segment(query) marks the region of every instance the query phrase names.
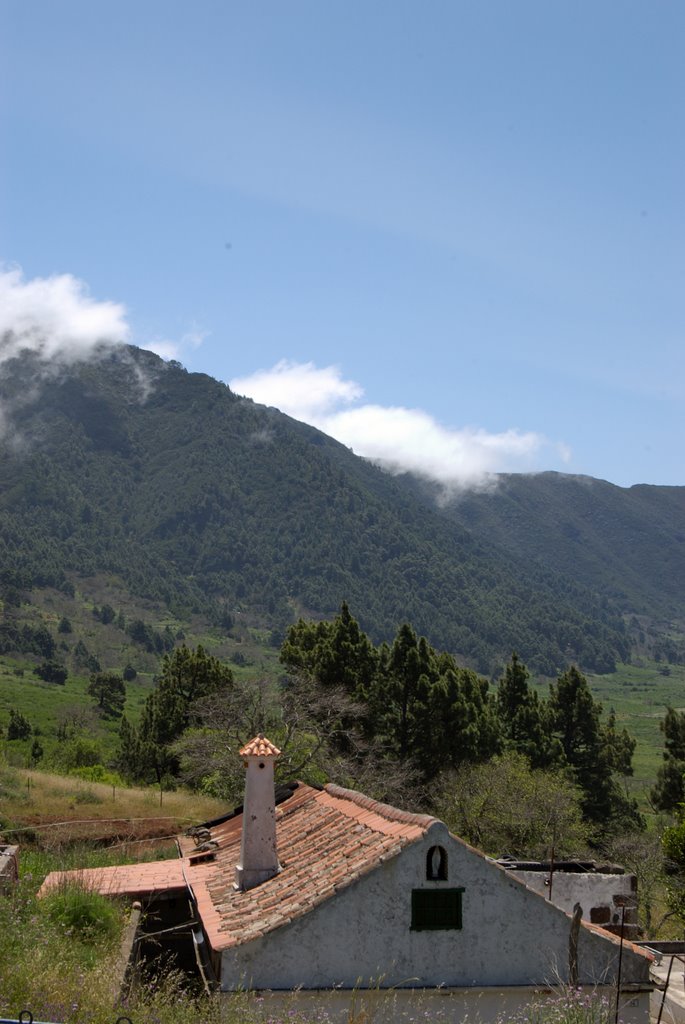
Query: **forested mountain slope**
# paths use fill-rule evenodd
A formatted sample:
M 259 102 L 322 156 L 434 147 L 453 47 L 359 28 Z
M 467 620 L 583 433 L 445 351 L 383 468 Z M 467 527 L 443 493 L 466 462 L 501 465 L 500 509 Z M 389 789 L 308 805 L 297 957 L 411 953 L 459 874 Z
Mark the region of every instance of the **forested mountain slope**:
M 670 617 L 685 616 L 685 487 L 637 485 L 626 489 L 593 478 L 548 472 L 532 476 L 501 475 L 496 489 L 486 493 L 467 493 L 449 504 L 446 514 L 477 536 L 488 539 L 515 555 L 572 576 L 575 580 L 607 595 L 625 612 Z
M 385 474 L 321 432 L 233 394 L 226 385 L 137 349 L 124 347 L 50 375 L 29 356 L 4 365 L 0 391 L 5 430 L 0 443 L 0 560 L 4 588 L 54 586 L 69 589 L 81 574 L 109 573 L 134 593 L 168 605 L 178 613 L 199 612 L 216 622 L 237 611 L 280 630 L 297 615 L 328 616 L 345 600 L 375 641 L 391 638 L 404 620 L 438 646 L 458 654 L 482 671 L 496 670 L 515 647 L 533 668 L 552 674 L 574 659 L 588 669 L 605 670 L 629 652 L 619 601 L 628 591 L 611 576 L 620 552 L 593 576 L 591 556 L 577 575 L 574 555 L 552 559 L 534 545 L 539 536 L 556 544 L 556 528 L 546 520 L 557 514 L 553 499 L 534 521 L 530 510 L 522 517 L 519 540 L 497 516 L 483 495 L 466 498 L 450 512 L 438 508 L 411 482 Z M 532 478 L 507 478 L 505 487 L 525 488 Z M 674 496 L 668 514 L 677 519 L 678 501 Z M 648 531 L 658 514 L 645 511 Z M 655 593 L 648 589 L 642 605 L 649 607 Z

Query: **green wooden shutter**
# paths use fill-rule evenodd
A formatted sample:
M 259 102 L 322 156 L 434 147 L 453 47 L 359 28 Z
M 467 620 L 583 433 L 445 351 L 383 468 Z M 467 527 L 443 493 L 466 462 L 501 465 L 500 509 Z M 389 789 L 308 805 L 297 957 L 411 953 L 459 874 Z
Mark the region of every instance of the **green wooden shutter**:
M 462 895 L 464 887 L 446 889 L 416 889 L 412 891 L 412 915 L 411 930 L 429 930 L 462 929 Z

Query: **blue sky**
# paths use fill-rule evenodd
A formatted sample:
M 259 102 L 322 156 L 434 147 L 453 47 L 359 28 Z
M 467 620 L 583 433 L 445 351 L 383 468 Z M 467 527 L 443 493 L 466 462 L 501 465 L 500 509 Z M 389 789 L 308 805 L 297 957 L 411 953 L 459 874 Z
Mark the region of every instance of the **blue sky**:
M 32 316 L 44 330 L 89 339 L 89 324 L 168 355 L 327 430 L 361 453 L 392 467 L 420 469 L 448 483 L 478 484 L 489 471 L 550 469 L 589 474 L 619 483 L 685 484 L 684 203 L 685 7 L 680 0 L 419 2 L 267 0 L 251 3 L 106 0 L 0 0 L 0 259 L 4 266 L 4 328 Z

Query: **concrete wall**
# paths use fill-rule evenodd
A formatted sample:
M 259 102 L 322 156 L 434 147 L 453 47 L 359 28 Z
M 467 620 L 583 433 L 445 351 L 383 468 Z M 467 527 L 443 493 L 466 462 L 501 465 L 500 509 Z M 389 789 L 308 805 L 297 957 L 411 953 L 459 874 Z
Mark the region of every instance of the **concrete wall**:
M 227 991 L 241 987 L 265 989 L 317 988 L 428 987 L 488 987 L 548 985 L 567 978 L 570 919 L 564 912 L 538 896 L 508 872 L 449 835 L 445 826 L 437 822 L 422 839 L 300 918 L 252 942 L 223 952 L 222 987 Z M 462 930 L 411 931 L 411 893 L 414 888 L 440 888 L 464 887 Z M 580 983 L 599 984 L 613 981 L 618 959 L 618 943 L 581 927 L 578 951 Z M 438 843 L 448 851 L 448 882 L 426 882 L 426 856 L 429 848 Z M 645 982 L 648 976 L 649 961 L 628 949 L 623 950 L 623 982 Z
M 617 933 L 620 931 L 621 915 L 621 903 L 625 900 L 624 936 L 629 939 L 637 938 L 637 881 L 635 875 L 627 874 L 555 872 L 552 881 L 552 902 L 570 914 L 578 901 L 583 909 L 583 918 Z M 548 899 L 549 895 L 549 874 L 545 872 L 515 870 L 511 872 L 528 886 Z

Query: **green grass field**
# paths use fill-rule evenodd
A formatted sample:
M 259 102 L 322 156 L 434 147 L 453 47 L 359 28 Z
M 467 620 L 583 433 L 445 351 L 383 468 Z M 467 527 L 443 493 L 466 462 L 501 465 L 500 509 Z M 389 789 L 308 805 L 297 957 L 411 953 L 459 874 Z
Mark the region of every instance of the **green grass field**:
M 671 675 L 662 675 L 656 662 L 646 662 L 641 665 L 620 665 L 616 673 L 609 675 L 588 677 L 593 694 L 602 701 L 606 712 L 613 707 L 619 724 L 636 738 L 637 744 L 634 760 L 635 783 L 642 788 L 649 788 L 662 761 L 663 739 L 659 726 L 668 705 L 681 710 L 685 709 L 685 666 L 668 666 Z
M 587 675 L 592 694 L 602 703 L 605 715 L 613 708 L 619 726 L 626 729 L 638 741 L 633 760 L 634 774 L 628 785 L 643 805 L 648 791 L 662 762 L 663 736 L 660 730 L 660 723 L 668 706 L 685 711 L 685 666 L 668 665 L 668 676 L 658 670 L 664 667 L 643 658 L 639 663 L 618 666 L 617 671 L 610 675 Z M 540 696 L 547 697 L 550 683 L 537 681 L 534 685 Z
M 144 601 L 135 601 L 111 580 L 94 577 L 80 580 L 73 597 L 48 589 L 32 591 L 29 600 L 11 612 L 11 618 L 19 625 L 46 626 L 57 642 L 56 658 L 67 665 L 69 673 L 65 686 L 46 682 L 35 675 L 34 668 L 43 659 L 30 655 L 0 655 L 0 738 L 9 720 L 11 708 L 24 715 L 36 732 L 47 758 L 56 748 L 58 728 L 75 715 L 81 714 L 80 732 L 97 741 L 102 750 L 104 763 L 112 758 L 118 745 L 119 721 L 100 717 L 87 691 L 90 671 L 77 663 L 73 651 L 78 640 L 83 641 L 89 653 L 98 659 L 102 670 L 122 671 L 127 664 L 137 670 L 137 677 L 128 683 L 125 713 L 130 721 L 137 722 L 161 664 L 161 656 L 141 648 L 115 621 L 104 624 L 93 611 L 106 604 L 123 614 L 127 622 L 140 619 L 161 633 L 168 628 L 176 638 L 192 647 L 202 644 L 208 652 L 230 666 L 236 677 L 242 680 L 268 680 L 274 683 L 282 671 L 278 661 L 278 649 L 269 644 L 270 633 L 237 622 L 229 632 L 210 625 L 198 617 L 182 622 L 164 609 Z M 32 740 L 4 742 L 5 754 L 12 763 L 26 765 Z M 61 617 L 66 617 L 71 625 L 71 632 L 59 632 Z M 84 729 L 83 714 L 88 716 Z

